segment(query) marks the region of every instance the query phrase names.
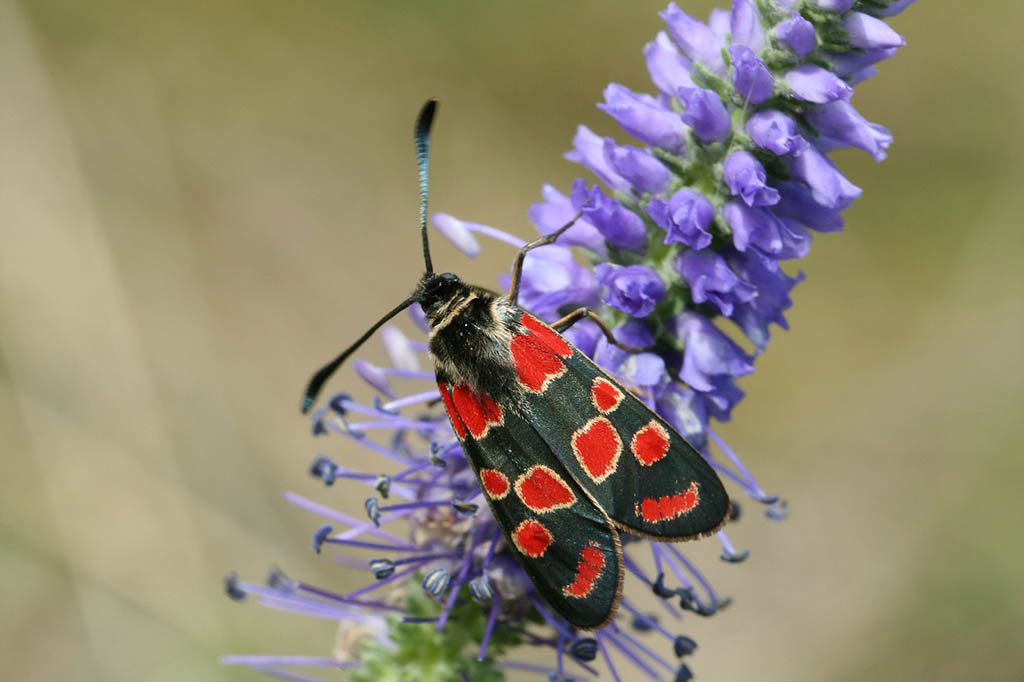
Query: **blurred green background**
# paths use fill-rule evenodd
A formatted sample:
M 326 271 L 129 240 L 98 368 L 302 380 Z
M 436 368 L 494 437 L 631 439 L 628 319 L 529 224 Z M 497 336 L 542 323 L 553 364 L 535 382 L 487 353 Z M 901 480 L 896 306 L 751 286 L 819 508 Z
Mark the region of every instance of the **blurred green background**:
M 164 2 L 0 0 L 0 432 L 3 439 L 0 514 L 0 648 L 6 680 L 254 680 L 254 673 L 217 666 L 221 653 L 327 654 L 333 646 L 333 624 L 228 601 L 220 579 L 231 568 L 257 581 L 272 563 L 310 581 L 345 590 L 366 578 L 311 552 L 308 539 L 318 520 L 285 504 L 282 489 L 352 510 L 366 493 L 353 486 L 325 489 L 304 472 L 317 447 L 295 407 L 308 374 L 408 293 L 420 271 L 411 123 L 426 96 L 443 100 L 434 145 L 432 208 L 530 235 L 525 213 L 546 180 L 565 190 L 579 171 L 561 159 L 578 123 L 626 139 L 594 106 L 608 80 L 649 90 L 640 48 L 659 30 L 663 0 L 573 2 L 238 0 Z M 910 44 L 854 97 L 861 112 L 891 128 L 897 140 L 881 166 L 860 152 L 840 154 L 839 165 L 866 192 L 847 215 L 847 232 L 816 239 L 789 320 L 744 386 L 749 395 L 722 431 L 770 491 L 787 496 L 794 513 L 783 525 L 766 521 L 753 506 L 730 535 L 752 558 L 736 567 L 715 561 L 716 547 L 695 548 L 715 581 L 736 603 L 715 619 L 683 624 L 702 646 L 692 664 L 702 680 L 1019 680 L 1024 678 L 1024 528 L 1022 434 L 1024 320 L 1021 215 L 1024 90 L 1020 87 L 1019 4 L 1004 0 L 965 4 L 923 0 L 892 22 Z M 486 285 L 507 269 L 512 250 L 490 242 L 475 262 L 435 239 L 435 263 Z M 704 17 L 713 3 L 687 0 L 682 7 Z M 350 460 L 368 455 L 352 447 L 331 453 Z M 331 386 L 358 385 L 348 369 Z M 384 358 L 373 343 L 366 357 Z

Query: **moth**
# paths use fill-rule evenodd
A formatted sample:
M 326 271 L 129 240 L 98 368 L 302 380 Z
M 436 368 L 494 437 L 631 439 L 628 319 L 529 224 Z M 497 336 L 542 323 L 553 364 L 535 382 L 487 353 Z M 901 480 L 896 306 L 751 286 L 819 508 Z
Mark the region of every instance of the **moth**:
M 434 273 L 426 229 L 430 132 L 438 103 L 432 99 L 423 106 L 414 129 L 420 184 L 420 229 L 426 270 L 413 293 L 310 379 L 301 407 L 306 413 L 329 376 L 384 323 L 415 302 L 421 305 L 429 325 L 429 348 L 435 362 L 437 384 L 450 422 L 509 546 L 544 599 L 563 617 L 580 629 L 596 629 L 611 621 L 621 594 L 624 570 L 620 531 L 660 541 L 688 540 L 713 533 L 725 523 L 731 502 L 719 478 L 701 454 L 660 417 L 558 333 L 585 317 L 596 321 L 609 341 L 634 353 L 640 350 L 619 344 L 594 312 L 581 307 L 549 326 L 517 304 L 524 259 L 529 250 L 553 243 L 581 217 L 527 244 L 516 254 L 507 296 L 465 283 L 452 273 Z

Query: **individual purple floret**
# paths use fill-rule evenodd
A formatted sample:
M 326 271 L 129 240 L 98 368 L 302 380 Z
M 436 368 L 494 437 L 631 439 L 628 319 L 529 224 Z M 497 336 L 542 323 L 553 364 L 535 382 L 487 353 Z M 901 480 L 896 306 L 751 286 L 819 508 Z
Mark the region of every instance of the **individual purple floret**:
M 708 199 L 698 192 L 687 189 L 681 189 L 673 194 L 667 201 L 656 198 L 647 203 L 646 211 L 655 224 L 667 232 L 664 240 L 664 244 L 681 243 L 695 249 L 703 249 L 711 243 L 712 237 L 708 230 L 714 217 L 714 208 Z
M 703 454 L 733 493 L 736 521 L 742 497 L 761 504 L 768 519 L 781 520 L 789 511 L 784 501 L 766 491 L 714 426 L 731 418 L 744 393 L 739 385 L 768 346 L 773 324 L 786 330 L 792 290 L 804 277 L 786 263 L 808 255 L 812 234 L 843 229 L 843 213 L 861 193 L 827 155 L 835 149 L 855 147 L 881 162 L 893 141 L 888 129 L 866 120 L 853 106 L 854 86 L 877 73 L 877 66 L 906 42 L 883 21 L 911 4 L 911 0 L 734 0 L 729 11 L 717 9 L 705 23 L 671 3 L 661 14 L 665 29 L 642 49 L 654 95 L 612 83 L 599 106 L 633 139 L 628 144 L 579 126 L 566 157 L 597 177 L 604 187 L 577 178 L 568 193 L 546 184 L 528 216 L 540 234 L 550 234 L 581 212 L 577 222 L 554 243 L 531 251 L 524 260 L 519 304 L 550 323 L 582 305 L 593 308 L 618 341 L 643 351 L 631 353 L 610 342 L 595 322 L 582 320 L 563 335 L 658 413 Z M 511 669 L 556 681 L 595 679 L 692 679 L 688 661 L 697 644 L 680 631 L 691 616 L 710 616 L 728 604 L 688 555 L 686 546 L 623 535 L 626 581 L 618 616 L 597 632 L 580 632 L 550 609 L 509 551 L 443 411 L 431 371 L 422 310 L 409 309 L 423 335 L 408 336 L 390 326 L 380 332 L 390 362 L 383 366 L 357 360 L 352 367 L 377 395 L 368 405 L 341 393 L 314 414 L 313 433 L 328 437 L 308 471 L 331 492 L 363 485 L 359 518 L 290 492 L 285 499 L 313 515 L 303 545 L 366 573 L 365 585 L 345 592 L 314 586 L 273 570 L 265 586 L 229 576 L 224 585 L 229 597 L 338 622 L 341 649 L 332 656 L 239 656 L 223 659 L 282 679 L 311 680 L 301 668 L 343 669 L 355 682 L 367 682 L 372 671 L 386 671 L 389 679 L 497 679 Z M 436 213 L 433 225 L 465 254 L 476 256 L 482 236 L 519 249 L 526 241 L 489 225 Z M 720 531 L 717 535 L 724 563 L 739 563 L 748 555 Z M 430 642 L 468 641 L 464 651 L 420 652 Z M 410 625 L 452 636 L 447 640 L 407 634 Z M 656 614 L 641 606 L 645 589 L 659 598 Z M 395 655 L 411 645 L 416 655 Z M 426 666 L 449 665 L 445 674 Z
M 645 265 L 618 266 L 603 262 L 594 267 L 599 282 L 605 286 L 607 292 L 603 299 L 604 303 L 637 318 L 642 318 L 648 316 L 665 295 L 665 285 L 655 270 Z

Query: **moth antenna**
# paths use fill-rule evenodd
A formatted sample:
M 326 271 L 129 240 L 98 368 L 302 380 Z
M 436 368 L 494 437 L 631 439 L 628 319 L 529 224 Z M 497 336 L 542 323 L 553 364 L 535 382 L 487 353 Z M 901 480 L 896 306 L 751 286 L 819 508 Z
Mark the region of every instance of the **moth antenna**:
M 307 387 L 302 400 L 301 409 L 302 413 L 307 413 L 314 403 L 323 385 L 342 363 L 380 328 L 384 324 L 417 300 L 415 295 L 408 298 L 375 323 L 356 341 L 333 360 L 324 366 L 313 375 Z
M 431 128 L 438 103 L 438 99 L 430 99 L 425 103 L 418 116 L 415 131 L 415 139 L 420 190 L 420 226 L 426 271 L 428 275 L 433 274 L 432 262 L 429 249 L 427 228 L 428 183 L 430 136 Z

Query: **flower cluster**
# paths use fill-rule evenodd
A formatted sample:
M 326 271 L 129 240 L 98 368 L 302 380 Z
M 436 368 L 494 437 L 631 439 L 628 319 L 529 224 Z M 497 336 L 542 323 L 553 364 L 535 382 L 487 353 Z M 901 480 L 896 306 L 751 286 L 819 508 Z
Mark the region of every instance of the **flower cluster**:
M 893 138 L 884 127 L 865 120 L 850 103 L 854 85 L 875 74 L 874 64 L 891 56 L 905 42 L 882 19 L 901 11 L 913 0 L 734 0 L 731 11 L 715 10 L 705 24 L 672 3 L 660 14 L 667 27 L 643 51 L 657 94 L 644 94 L 610 83 L 600 105 L 637 143 L 622 145 L 581 125 L 566 158 L 589 169 L 603 184 L 576 181 L 567 195 L 546 184 L 528 216 L 543 235 L 582 215 L 556 244 L 531 251 L 524 264 L 520 304 L 549 321 L 578 306 L 595 306 L 620 343 L 652 350 L 632 354 L 608 343 L 594 323 L 579 322 L 564 335 L 657 411 L 704 454 L 721 476 L 777 519 L 785 515 L 785 504 L 765 491 L 712 427 L 711 420 L 726 421 L 743 394 L 735 380 L 750 373 L 769 341 L 771 324 L 785 328 L 791 290 L 803 277 L 785 273 L 779 262 L 807 256 L 812 233 L 841 230 L 842 213 L 861 192 L 826 156 L 834 148 L 858 147 L 880 162 Z M 330 657 L 237 656 L 224 659 L 285 679 L 306 680 L 293 666 L 349 668 L 353 680 L 500 680 L 508 667 L 538 672 L 553 680 L 590 679 L 599 656 L 617 681 L 620 666 L 629 663 L 650 679 L 690 679 L 690 669 L 680 660 L 697 645 L 663 623 L 684 613 L 710 616 L 726 603 L 678 546 L 630 539 L 623 548 L 629 583 L 642 583 L 661 599 L 661 614 L 648 613 L 627 587 L 619 617 L 595 633 L 579 633 L 546 606 L 509 551 L 437 400 L 435 388 L 399 397 L 393 384 L 432 380 L 425 343 L 387 327 L 382 333 L 390 367 L 356 361 L 355 370 L 380 394 L 371 407 L 339 394 L 314 415 L 314 432 L 349 438 L 378 456 L 388 475 L 351 469 L 320 455 L 310 469 L 328 487 L 345 478 L 371 486 L 362 520 L 293 494 L 287 499 L 330 522 L 314 532 L 313 549 L 343 548 L 336 561 L 368 570 L 375 580 L 351 593 L 336 593 L 273 573 L 265 586 L 227 578 L 228 595 L 240 599 L 251 594 L 267 605 L 341 622 L 338 646 Z M 470 256 L 480 252 L 475 235 L 485 235 L 519 247 L 523 241 L 495 228 L 437 214 L 433 225 Z M 531 645 L 551 648 L 550 664 L 518 661 L 502 655 Z M 719 531 L 723 559 L 734 563 L 744 558 Z M 730 323 L 749 340 L 746 350 L 724 330 Z M 421 310 L 412 309 L 418 325 L 426 332 Z M 348 550 L 366 550 L 368 557 L 356 560 Z

